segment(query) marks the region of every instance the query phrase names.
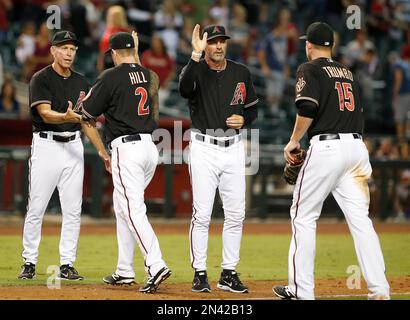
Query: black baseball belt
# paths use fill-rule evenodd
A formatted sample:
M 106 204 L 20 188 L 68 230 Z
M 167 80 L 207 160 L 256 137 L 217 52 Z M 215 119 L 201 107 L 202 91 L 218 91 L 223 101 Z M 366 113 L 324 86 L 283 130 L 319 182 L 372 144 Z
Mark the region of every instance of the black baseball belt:
M 76 138 L 76 134 L 72 134 L 74 135 L 69 136 L 51 135 L 50 139 L 55 140 L 53 141 L 61 142 L 65 143 L 73 140 Z M 47 139 L 49 138 L 48 134 L 45 132 L 39 132 L 39 137 Z
M 217 145 L 221 147 L 228 147 L 234 143 L 235 141 L 235 137 L 231 139 L 224 140 L 220 140 L 210 137 L 208 141 L 208 139 L 205 139 L 205 136 L 197 134 L 195 137 L 198 141 L 204 142 L 208 142 L 212 144 Z M 238 137 L 238 141 L 240 141 L 242 137 L 242 136 L 239 135 Z
M 124 136 L 121 138 L 121 142 L 124 143 L 132 142 L 137 141 L 141 141 L 142 139 L 141 135 L 139 134 L 135 134 L 131 135 Z M 112 149 L 111 143 L 109 143 L 109 148 Z
M 335 140 L 340 139 L 340 135 L 338 134 L 320 134 L 319 139 L 320 141 L 329 140 Z M 361 134 L 357 133 L 352 133 L 353 138 L 356 139 L 362 139 L 362 138 Z

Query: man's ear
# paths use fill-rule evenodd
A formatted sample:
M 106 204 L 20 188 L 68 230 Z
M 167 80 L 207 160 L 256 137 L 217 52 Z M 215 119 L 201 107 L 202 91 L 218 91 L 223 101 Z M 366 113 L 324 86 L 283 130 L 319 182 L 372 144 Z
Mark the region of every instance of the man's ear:
M 51 46 L 50 48 L 50 52 L 53 57 L 55 57 L 56 50 L 55 46 Z

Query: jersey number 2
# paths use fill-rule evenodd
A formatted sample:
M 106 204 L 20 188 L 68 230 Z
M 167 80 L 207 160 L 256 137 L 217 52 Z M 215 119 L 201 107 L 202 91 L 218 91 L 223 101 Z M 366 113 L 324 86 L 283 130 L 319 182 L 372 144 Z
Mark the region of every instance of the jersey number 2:
M 135 95 L 141 95 L 141 98 L 139 102 L 138 109 L 138 115 L 141 116 L 148 115 L 150 111 L 149 108 L 149 106 L 145 106 L 145 105 L 147 101 L 147 95 L 148 97 L 147 90 L 143 87 L 137 87 L 135 91 Z
M 351 83 L 345 82 L 336 82 L 335 85 L 335 89 L 337 89 L 339 100 L 339 105 L 340 111 L 344 111 L 345 106 L 348 111 L 354 111 L 355 107 L 354 96 L 353 97 L 352 87 Z

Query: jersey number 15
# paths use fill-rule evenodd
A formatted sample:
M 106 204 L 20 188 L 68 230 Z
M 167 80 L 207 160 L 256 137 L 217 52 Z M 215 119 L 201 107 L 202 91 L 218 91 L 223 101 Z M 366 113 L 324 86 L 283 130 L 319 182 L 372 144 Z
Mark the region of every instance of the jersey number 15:
M 345 107 L 349 111 L 354 111 L 355 107 L 354 95 L 353 95 L 351 83 L 347 82 L 336 82 L 335 85 L 335 89 L 337 90 L 339 99 L 339 107 L 340 111 L 344 111 Z
M 135 91 L 135 95 L 141 95 L 141 98 L 138 105 L 138 116 L 141 116 L 148 115 L 150 111 L 149 108 L 149 106 L 145 106 L 147 99 L 148 96 L 147 91 L 144 87 L 137 87 Z

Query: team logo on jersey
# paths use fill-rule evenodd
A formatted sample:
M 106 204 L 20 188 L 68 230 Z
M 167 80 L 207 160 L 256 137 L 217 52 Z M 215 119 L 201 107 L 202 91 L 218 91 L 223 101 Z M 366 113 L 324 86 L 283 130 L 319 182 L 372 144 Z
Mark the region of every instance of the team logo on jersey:
M 81 112 L 82 111 L 83 103 L 84 99 L 85 101 L 86 93 L 84 91 L 80 91 L 79 97 L 73 109 L 73 111 Z
M 246 90 L 244 82 L 239 82 L 236 87 L 233 98 L 230 104 L 231 105 L 244 104 L 246 100 Z
M 304 77 L 300 77 L 297 82 L 296 86 L 296 90 L 297 92 L 301 92 L 306 84 L 306 81 L 302 78 Z

